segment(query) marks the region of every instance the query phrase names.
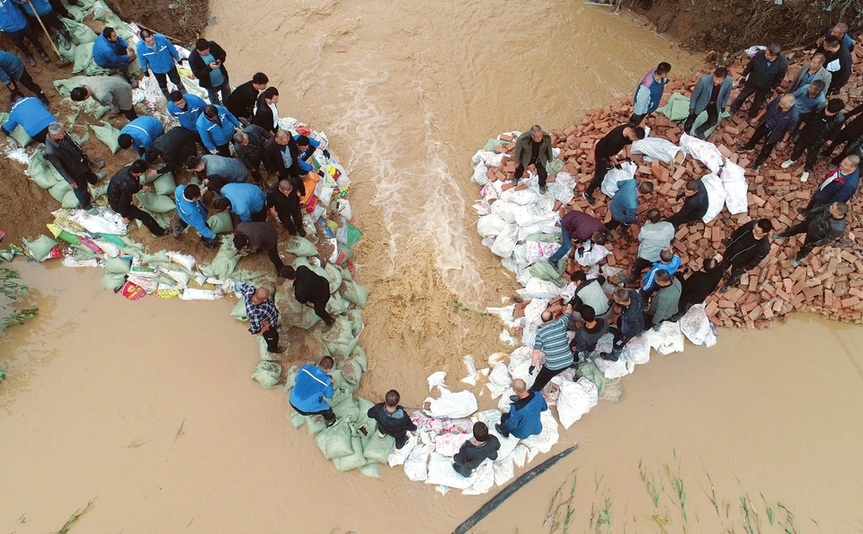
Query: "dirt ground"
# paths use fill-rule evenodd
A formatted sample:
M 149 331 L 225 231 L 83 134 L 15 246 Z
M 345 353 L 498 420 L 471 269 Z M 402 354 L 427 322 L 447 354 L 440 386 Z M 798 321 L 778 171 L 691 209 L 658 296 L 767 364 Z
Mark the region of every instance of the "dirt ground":
M 157 31 L 179 42 L 193 43 L 207 25 L 209 21 L 209 8 L 207 0 L 151 0 L 142 2 L 134 0 L 108 0 L 107 4 L 112 7 L 123 20 L 130 20 Z

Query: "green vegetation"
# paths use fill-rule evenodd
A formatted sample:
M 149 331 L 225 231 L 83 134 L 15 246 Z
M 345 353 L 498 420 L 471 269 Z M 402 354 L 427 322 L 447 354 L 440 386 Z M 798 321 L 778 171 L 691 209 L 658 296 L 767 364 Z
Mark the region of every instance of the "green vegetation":
M 24 284 L 20 282 L 20 276 L 17 271 L 4 267 L 0 267 L 0 311 L 0 334 L 7 328 L 22 323 L 22 322 L 35 316 L 37 312 L 37 308 L 17 308 L 14 304 L 16 300 L 28 294 L 29 288 Z M 0 363 L 0 383 L 6 378 L 6 370 Z

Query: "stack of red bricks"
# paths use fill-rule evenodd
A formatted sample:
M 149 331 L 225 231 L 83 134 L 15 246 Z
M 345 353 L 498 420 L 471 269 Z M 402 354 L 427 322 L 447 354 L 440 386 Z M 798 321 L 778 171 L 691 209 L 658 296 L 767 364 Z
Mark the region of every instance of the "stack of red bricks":
M 816 249 L 795 269 L 790 263 L 803 240 L 802 234 L 773 244 L 769 255 L 760 265 L 743 276 L 740 284 L 723 294 L 715 293 L 708 298 L 706 310 L 714 325 L 765 328 L 775 319 L 785 320 L 791 311 L 814 312 L 835 320 L 863 323 L 863 254 L 856 237 L 863 234 L 863 195 L 858 193 L 852 200 L 846 236 L 834 244 Z M 672 245 L 681 257 L 683 268 L 693 271 L 700 269 L 705 258 L 724 252 L 723 240 L 737 227 L 753 219 L 770 218 L 778 231 L 803 219 L 796 208 L 805 207 L 827 168 L 828 157 L 819 162 L 807 183 L 800 183 L 803 161 L 784 171 L 778 165 L 788 157 L 792 146 L 775 152 L 757 174 L 748 169 L 754 154 L 737 155 L 735 148 L 749 139 L 754 129 L 743 112 L 734 117 L 724 119 L 708 139 L 729 159 L 747 170 L 749 212 L 732 216 L 725 210 L 713 221 L 680 228 Z M 564 162 L 563 170 L 577 177 L 579 194 L 591 179 L 594 170 L 593 147 L 610 129 L 627 121 L 632 111 L 632 100 L 620 99 L 586 117 L 584 121 L 564 129 L 552 131 L 554 147 L 561 149 L 558 157 Z M 634 155 L 638 168 L 636 179 L 654 181 L 654 193 L 642 199 L 638 214 L 641 221 L 649 208 L 657 208 L 665 216 L 671 215 L 683 202 L 675 199 L 687 180 L 698 178 L 710 172 L 701 164 L 688 156 L 683 164 L 670 166 L 655 160 L 648 164 Z M 863 42 L 862 38 L 855 50 L 855 62 L 851 79 L 839 94 L 849 110 L 863 101 Z M 632 228 L 631 238 L 617 238 L 610 246 L 614 253 L 606 258 L 609 264 L 627 270 L 637 255 L 637 228 Z M 656 113 L 645 120 L 652 135 L 677 143 L 682 135 L 682 125 Z M 569 208 L 585 211 L 603 220 L 610 220 L 606 196 L 597 194 L 598 202 L 592 207 L 578 194 Z M 716 65 L 707 64 L 688 84 L 674 79 L 666 85 L 663 104 L 674 91 L 688 96 L 699 77 L 713 70 Z M 785 83 L 790 83 L 812 51 L 797 50 L 785 52 L 791 66 Z M 511 179 L 516 165 L 507 158 L 501 167 L 488 169 L 489 179 L 505 181 Z M 726 66 L 737 81 L 748 59 L 739 56 Z M 502 135 L 509 143 L 496 149 L 500 153 L 511 153 L 515 145 L 513 137 Z

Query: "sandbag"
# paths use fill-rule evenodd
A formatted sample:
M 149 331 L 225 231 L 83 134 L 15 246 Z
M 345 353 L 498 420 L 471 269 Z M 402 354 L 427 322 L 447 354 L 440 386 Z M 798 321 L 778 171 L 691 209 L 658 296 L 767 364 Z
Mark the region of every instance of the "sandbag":
M 343 280 L 342 276 L 341 271 L 338 267 L 330 263 L 328 263 L 324 268 L 325 272 L 327 273 L 327 277 L 326 277 L 329 282 L 329 289 L 331 295 L 337 292 L 341 285 Z
M 322 416 L 303 416 L 306 420 L 306 425 L 307 431 L 310 436 L 315 436 L 326 428 L 326 423 Z
M 102 126 L 90 125 L 91 129 L 97 138 L 111 150 L 113 154 L 116 154 L 119 149 L 117 139 L 120 134 L 120 131 L 112 125 L 106 121 L 102 121 Z
M 92 62 L 93 48 L 93 43 L 86 43 L 76 46 L 74 62 L 71 72 L 74 74 L 85 72 L 88 66 Z
M 720 178 L 726 193 L 725 206 L 732 215 L 748 212 L 748 184 L 744 175 L 745 170 L 728 159 L 720 172 Z
M 33 140 L 26 132 L 20 124 L 11 132 L 10 136 L 22 147 L 29 145 Z
M 318 252 L 314 245 L 308 240 L 303 237 L 293 236 L 283 244 L 283 250 L 288 253 L 298 256 L 307 257 L 316 256 Z
M 172 195 L 176 187 L 176 183 L 172 173 L 168 172 L 160 175 L 153 180 L 152 184 L 154 192 L 159 195 Z
M 79 206 L 79 202 L 77 197 L 71 187 L 64 195 L 61 201 L 61 207 L 69 209 L 77 208 Z
M 363 449 L 364 457 L 369 460 L 382 463 L 386 463 L 390 454 L 393 450 L 395 445 L 395 440 L 391 435 L 386 435 L 379 437 L 377 433 L 370 435 Z
M 74 21 L 64 18 L 60 18 L 60 19 L 66 27 L 72 41 L 76 45 L 84 45 L 90 43 L 94 43 L 98 37 L 94 31 L 88 26 L 80 22 Z
M 360 468 L 360 473 L 371 478 L 380 478 L 379 465 L 377 462 L 369 462 Z
M 200 271 L 208 276 L 212 276 L 222 280 L 229 278 L 234 271 L 240 258 L 237 252 L 233 248 L 233 243 L 228 239 L 224 239 L 219 250 L 211 263 L 205 266 L 199 266 Z
M 263 388 L 268 389 L 272 389 L 276 387 L 280 381 L 280 377 L 282 369 L 281 365 L 276 362 L 264 360 L 260 360 L 252 373 L 251 378 L 258 381 Z
M 240 299 L 235 306 L 231 309 L 230 315 L 236 319 L 244 322 L 248 320 L 245 303 L 244 299 Z
M 344 472 L 359 468 L 365 465 L 367 461 L 363 455 L 362 439 L 358 436 L 351 437 L 353 452 L 349 455 L 334 458 L 333 460 L 339 472 Z
M 121 287 L 122 287 L 126 280 L 126 275 L 119 273 L 111 273 L 106 271 L 101 280 L 102 286 L 106 289 L 112 290 L 116 290 Z
M 62 202 L 67 192 L 72 190 L 71 186 L 67 182 L 63 181 L 55 184 L 48 189 L 49 194 L 58 202 Z
M 353 350 L 350 355 L 351 359 L 358 365 L 363 372 L 368 372 L 368 357 L 366 351 L 362 347 L 358 345 Z
M 126 260 L 118 258 L 108 257 L 105 260 L 105 270 L 110 273 L 117 274 L 124 274 L 128 273 L 131 267 L 131 260 Z
M 223 233 L 228 233 L 233 231 L 233 224 L 230 213 L 229 211 L 223 211 L 213 215 L 208 218 L 207 223 L 208 227 L 216 234 Z
M 349 455 L 353 453 L 353 449 L 350 428 L 348 422 L 344 420 L 338 420 L 332 426 L 318 433 L 315 439 L 316 444 L 328 460 Z
M 29 241 L 25 238 L 21 238 L 25 247 L 32 257 L 41 262 L 49 258 L 51 251 L 58 243 L 53 239 L 43 234 L 33 241 Z
M 363 286 L 352 281 L 345 281 L 343 284 L 342 289 L 340 293 L 344 298 L 360 307 L 366 307 L 368 296 L 368 290 Z
M 530 267 L 529 270 L 530 275 L 545 281 L 556 282 L 560 281 L 561 277 L 556 268 L 548 261 L 544 260 L 540 260 Z
M 142 191 L 136 194 L 141 208 L 152 213 L 166 213 L 176 209 L 175 201 L 166 195 L 153 193 L 146 191 Z
M 41 150 L 36 150 L 30 157 L 28 165 L 27 173 L 32 180 L 42 189 L 47 189 L 60 182 L 66 182 L 56 170 L 51 163 L 44 159 L 44 152 Z

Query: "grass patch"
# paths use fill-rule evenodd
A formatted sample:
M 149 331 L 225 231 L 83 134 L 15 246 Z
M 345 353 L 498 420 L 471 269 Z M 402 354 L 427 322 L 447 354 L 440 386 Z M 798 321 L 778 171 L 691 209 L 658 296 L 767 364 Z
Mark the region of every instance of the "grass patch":
M 79 519 L 91 510 L 95 501 L 95 497 L 94 499 L 89 501 L 85 508 L 82 510 L 80 509 L 73 513 L 60 530 L 55 534 L 68 534 L 69 530 L 77 523 Z

